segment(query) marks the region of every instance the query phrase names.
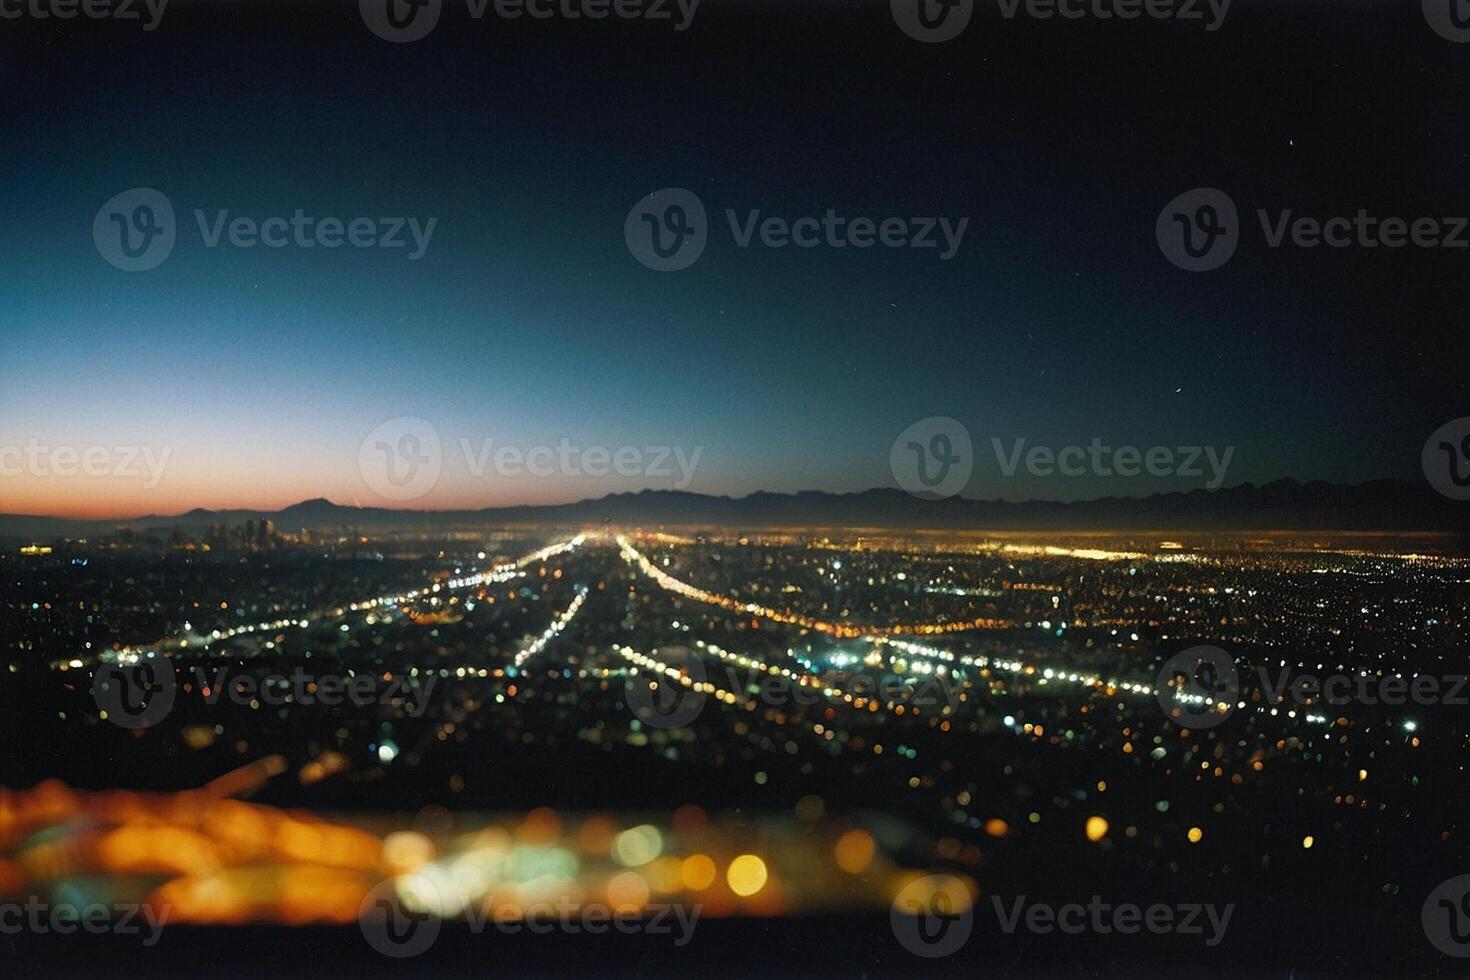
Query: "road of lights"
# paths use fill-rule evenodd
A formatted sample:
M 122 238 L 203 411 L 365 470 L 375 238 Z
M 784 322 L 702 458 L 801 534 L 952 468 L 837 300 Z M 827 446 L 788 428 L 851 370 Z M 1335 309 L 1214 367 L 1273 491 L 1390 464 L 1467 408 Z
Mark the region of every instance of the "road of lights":
M 881 708 L 900 717 L 904 712 L 896 708 L 901 702 L 883 701 L 879 698 L 844 690 L 837 686 L 822 681 L 819 668 L 814 664 L 804 660 L 793 651 L 788 650 L 787 654 L 805 669 L 801 673 L 751 657 L 728 651 L 717 645 L 696 639 L 695 646 L 722 660 L 758 673 L 784 677 L 795 682 L 802 687 L 811 688 L 830 700 L 844 702 L 859 710 L 866 709 L 875 713 Z M 940 714 L 948 714 L 950 710 L 947 705 Z M 966 689 L 972 686 L 964 682 Z
M 588 592 L 587 588 L 581 588 L 566 609 L 553 620 L 543 633 L 525 649 L 517 654 L 513 662 L 514 666 L 519 668 L 532 657 L 543 651 L 550 642 L 566 628 L 575 617 L 587 598 Z
M 863 627 L 831 623 L 787 611 L 783 611 L 701 589 L 666 573 L 635 548 L 625 536 L 618 535 L 617 540 L 625 560 L 635 565 L 663 589 L 686 598 L 781 623 L 800 626 L 840 638 L 854 639 L 869 635 L 932 635 L 984 629 L 1006 629 L 1015 626 L 1010 621 L 990 618 L 980 618 L 956 622 L 884 625 Z
M 1110 695 L 1118 690 L 1134 695 L 1153 697 L 1156 693 L 1154 684 L 1132 681 L 1105 680 L 1095 675 L 1066 671 L 1048 667 L 1042 668 L 1016 660 L 1002 660 L 981 656 L 959 655 L 927 645 L 880 636 L 866 636 L 865 640 L 881 646 L 885 645 L 913 656 L 971 667 L 982 671 L 999 672 L 1030 677 L 1039 674 L 1038 684 L 1043 686 L 1051 683 L 1070 684 L 1104 691 Z
M 683 581 L 665 572 L 635 548 L 626 536 L 618 535 L 617 541 L 625 560 L 635 565 L 663 589 L 683 597 L 791 625 L 798 625 L 841 638 L 853 638 L 876 644 L 886 644 L 911 655 L 947 663 L 957 663 L 983 670 L 996 670 L 1017 675 L 1035 675 L 1037 667 L 1018 662 L 955 654 L 935 647 L 896 638 L 900 635 L 953 632 L 975 629 L 1004 628 L 1012 624 L 1002 620 L 980 619 L 959 623 L 892 625 L 867 629 L 826 623 L 713 593 Z M 1095 676 L 1048 669 L 1042 671 L 1041 683 L 1073 684 L 1103 691 L 1110 695 L 1120 690 L 1133 695 L 1153 697 L 1157 691 L 1152 683 L 1106 680 Z
M 689 677 L 687 673 L 677 667 L 668 665 L 655 658 L 619 644 L 613 644 L 611 650 L 640 670 L 660 675 L 692 691 L 709 695 L 729 705 L 743 704 L 750 710 L 755 709 L 755 701 L 741 698 L 733 692 L 723 689 L 708 681 L 697 681 Z
M 242 625 L 199 635 L 193 634 L 187 624 L 183 633 L 149 644 L 99 652 L 90 658 L 78 658 L 52 663 L 52 669 L 64 670 L 87 667 L 89 662 L 115 662 L 125 665 L 135 664 L 158 653 L 185 650 L 206 650 L 218 642 L 256 633 L 273 633 L 292 628 L 307 629 L 313 625 L 339 620 L 349 613 L 396 607 L 425 599 L 437 602 L 437 595 L 502 583 L 523 576 L 525 567 L 575 550 L 585 542 L 585 533 L 553 544 L 508 563 L 500 563 L 485 571 L 412 590 L 353 602 L 345 606 L 303 616 Z
M 626 536 L 618 535 L 617 540 L 624 559 L 637 567 L 663 589 L 683 597 L 787 624 L 801 626 L 841 638 L 854 638 L 878 645 L 886 645 L 915 657 L 976 668 L 984 673 L 997 672 L 1026 677 L 1038 675 L 1037 686 L 1070 685 L 1098 691 L 1110 697 L 1122 693 L 1141 698 L 1155 698 L 1159 692 L 1155 683 L 1101 678 L 1092 674 L 1038 667 L 1018 660 L 1002 660 L 979 656 L 960 655 L 928 645 L 896 638 L 900 635 L 953 632 L 972 629 L 1003 628 L 1010 624 L 1001 620 L 978 619 L 964 623 L 895 625 L 865 629 L 826 623 L 713 593 L 683 581 L 665 572 L 635 548 Z M 822 690 L 829 696 L 853 702 L 852 695 L 834 688 Z M 1127 557 L 1119 552 L 1105 555 L 1085 555 L 1096 559 Z M 769 665 L 751 660 L 747 666 L 760 665 L 757 669 L 769 669 Z M 710 651 L 722 655 L 717 647 Z
M 883 711 L 895 717 L 923 714 L 917 706 L 852 692 L 820 679 L 822 667 L 789 649 L 786 653 L 804 669 L 800 672 L 750 656 L 739 654 L 702 640 L 693 641 L 696 649 L 759 674 L 783 677 L 814 690 L 829 700 L 843 702 L 858 710 Z M 1100 690 L 1111 698 L 1120 692 L 1151 699 L 1157 694 L 1151 685 L 1133 682 L 1106 681 L 1091 675 L 1038 668 L 1015 661 L 997 661 L 981 673 L 988 675 L 992 669 L 1035 678 L 1038 687 L 1069 684 L 1092 690 Z M 872 667 L 881 666 L 884 656 L 880 649 L 888 645 L 912 654 L 933 655 L 942 660 L 955 660 L 953 653 L 899 641 L 875 639 L 873 651 L 861 662 Z M 963 702 L 967 693 L 983 691 L 990 699 L 1000 695 L 1023 696 L 976 685 L 967 675 L 950 672 L 943 663 L 932 670 L 958 681 L 957 698 Z M 681 671 L 648 657 L 632 662 L 657 671 L 691 689 L 713 691 L 720 689 L 692 681 Z M 1042 739 L 1044 726 L 1018 720 L 1008 714 L 1002 724 L 1018 736 Z M 954 702 L 939 707 L 930 724 L 941 723 L 941 731 L 950 731 L 946 717 L 954 715 Z M 732 695 L 720 698 L 731 704 L 743 703 L 749 711 L 759 702 L 756 696 Z M 889 655 L 889 661 L 900 674 L 914 667 Z M 1306 714 L 1307 723 L 1330 724 L 1329 718 Z M 1185 695 L 1179 699 L 1194 704 L 1209 703 L 1202 697 Z M 985 658 L 959 657 L 970 664 L 989 663 Z M 841 671 L 858 661 L 849 656 L 844 664 L 832 666 Z M 817 724 L 814 729 L 821 736 L 827 726 Z M 1156 747 L 1156 758 L 1161 758 L 1164 750 Z M 1217 705 L 1221 711 L 1229 707 L 1222 702 Z M 1292 744 L 1307 744 L 1293 737 Z M 1288 712 L 1288 717 L 1297 718 L 1297 712 Z

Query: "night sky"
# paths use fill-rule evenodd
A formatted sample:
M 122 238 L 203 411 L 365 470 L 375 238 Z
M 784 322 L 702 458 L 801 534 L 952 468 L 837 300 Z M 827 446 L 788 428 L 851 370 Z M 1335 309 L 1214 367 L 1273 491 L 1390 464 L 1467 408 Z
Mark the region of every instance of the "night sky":
M 355 4 L 279 5 L 173 1 L 157 31 L 111 22 L 0 21 L 0 139 L 6 165 L 0 188 L 0 443 L 171 446 L 170 471 L 154 491 L 129 481 L 7 479 L 0 486 L 0 512 L 111 516 L 233 506 L 278 507 L 310 496 L 377 505 L 356 466 L 362 437 L 395 415 L 428 418 L 447 442 L 704 447 L 692 490 L 721 494 L 892 486 L 888 448 L 901 430 L 924 416 L 952 416 L 966 424 L 979 450 L 968 497 L 1073 499 L 1198 487 L 1180 479 L 1002 478 L 988 442 L 1236 446 L 1229 481 L 1416 479 L 1427 434 L 1466 411 L 1468 250 L 1267 249 L 1254 210 L 1445 217 L 1470 213 L 1464 99 L 1470 50 L 1430 32 L 1416 3 L 1235 3 L 1220 31 L 1169 22 L 1003 21 L 990 2 L 957 40 L 923 45 L 900 32 L 884 3 L 702 3 L 688 31 L 649 22 L 474 21 L 456 0 L 426 40 L 389 45 L 365 29 Z M 969 217 L 962 248 L 947 262 L 930 249 L 737 248 L 724 209 L 744 214 Z M 429 249 L 417 262 L 398 249 L 205 248 L 193 209 L 263 218 L 289 214 L 438 218 Z M 1216 272 L 1188 274 L 1166 261 L 1154 239 L 1155 218 L 1174 195 L 1201 185 L 1228 190 L 1247 225 L 1237 255 Z M 709 248 L 688 270 L 660 274 L 635 262 L 623 240 L 624 218 L 642 195 L 666 186 L 692 189 L 710 212 Z M 107 199 L 131 187 L 157 187 L 176 207 L 180 237 L 170 258 L 151 272 L 125 273 L 104 262 L 92 241 L 92 220 Z M 666 479 L 474 478 L 453 461 L 420 508 L 552 502 L 671 483 Z

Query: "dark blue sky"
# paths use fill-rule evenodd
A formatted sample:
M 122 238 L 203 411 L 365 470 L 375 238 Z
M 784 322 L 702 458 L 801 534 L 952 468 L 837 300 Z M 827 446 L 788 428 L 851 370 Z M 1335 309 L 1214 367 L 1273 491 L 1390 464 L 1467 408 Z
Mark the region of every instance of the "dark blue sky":
M 1066 499 L 1191 488 L 1199 481 L 1002 478 L 988 441 L 1236 446 L 1229 480 L 1417 478 L 1422 439 L 1466 407 L 1466 252 L 1268 249 L 1254 228 L 1256 207 L 1308 214 L 1452 215 L 1470 213 L 1462 100 L 1470 50 L 1428 32 L 1414 6 L 1237 4 L 1218 33 L 1177 25 L 1006 22 L 985 13 L 955 42 L 919 45 L 896 30 L 884 4 L 742 4 L 707 0 L 688 32 L 645 23 L 535 24 L 471 20 L 459 3 L 425 41 L 391 46 L 365 30 L 352 3 L 316 8 L 175 1 L 156 32 L 103 23 L 5 25 L 0 121 L 8 175 L 0 189 L 0 442 L 172 446 L 169 479 L 147 499 L 127 488 L 24 486 L 0 510 L 123 513 L 232 505 L 278 506 L 309 495 L 375 503 L 357 473 L 358 446 L 370 429 L 397 415 L 427 418 L 447 442 L 704 447 L 692 489 L 722 493 L 892 485 L 888 450 L 897 433 L 926 415 L 961 419 L 980 449 L 968 496 Z M 737 248 L 725 226 L 725 208 L 794 218 L 806 215 L 968 217 L 962 248 L 945 263 L 931 249 Z M 205 248 L 192 213 L 437 218 L 431 246 L 417 262 L 398 249 Z M 1248 229 L 1235 259 L 1214 273 L 1188 274 L 1167 263 L 1154 240 L 1154 219 L 1172 196 L 1195 186 L 1224 187 L 1240 206 Z M 709 248 L 690 269 L 658 274 L 635 262 L 623 240 L 623 219 L 639 197 L 664 186 L 694 190 L 711 214 Z M 160 189 L 177 210 L 175 251 L 156 270 L 122 273 L 99 258 L 91 222 L 104 201 L 134 186 Z M 422 506 L 560 500 L 669 481 L 484 480 L 452 466 Z

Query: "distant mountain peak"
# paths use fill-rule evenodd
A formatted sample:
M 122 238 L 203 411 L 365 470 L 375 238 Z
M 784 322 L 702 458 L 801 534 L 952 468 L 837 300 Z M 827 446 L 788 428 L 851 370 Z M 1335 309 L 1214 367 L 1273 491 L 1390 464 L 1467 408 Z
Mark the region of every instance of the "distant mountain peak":
M 323 497 L 304 500 L 286 507 L 279 511 L 280 514 L 294 514 L 303 512 L 348 511 L 356 509 L 351 507 L 337 504 Z

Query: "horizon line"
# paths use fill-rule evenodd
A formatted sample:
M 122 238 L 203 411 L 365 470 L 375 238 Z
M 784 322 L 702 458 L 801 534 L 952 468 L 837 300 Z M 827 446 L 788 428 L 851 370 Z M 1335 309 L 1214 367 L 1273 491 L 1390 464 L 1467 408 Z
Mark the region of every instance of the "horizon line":
M 807 495 L 850 497 L 882 492 L 901 494 L 920 502 L 938 504 L 946 501 L 1014 505 L 1049 505 L 1066 507 L 1111 501 L 1138 501 L 1200 493 L 1212 495 L 1245 488 L 1257 490 L 1283 483 L 1304 487 L 1316 484 L 1334 488 L 1357 489 L 1376 484 L 1394 484 L 1407 488 L 1415 487 L 1414 483 L 1390 477 L 1376 478 L 1356 483 L 1336 483 L 1324 480 L 1302 480 L 1292 477 L 1281 477 L 1258 484 L 1248 481 L 1212 489 L 1204 487 L 1153 492 L 1139 496 L 1110 495 L 1074 500 L 1034 498 L 1011 500 L 1002 497 L 986 498 L 956 494 L 946 497 L 926 498 L 894 486 L 877 486 L 851 491 L 808 490 L 786 491 L 755 490 L 740 496 L 669 488 L 651 488 L 607 493 L 600 497 L 585 497 L 558 503 L 516 503 L 466 507 L 420 508 L 338 503 L 326 497 L 309 497 L 275 508 L 246 506 L 218 507 L 197 506 L 175 514 L 153 512 L 134 516 L 102 516 L 90 517 L 50 514 L 0 512 L 0 517 L 79 522 L 128 524 L 149 520 L 179 519 L 198 512 L 213 514 L 237 512 L 266 515 L 277 514 L 309 504 L 323 503 L 343 510 L 377 511 L 398 514 L 472 514 L 498 510 L 563 508 L 597 503 L 617 498 L 657 494 L 676 495 L 737 502 L 760 496 L 792 498 Z

